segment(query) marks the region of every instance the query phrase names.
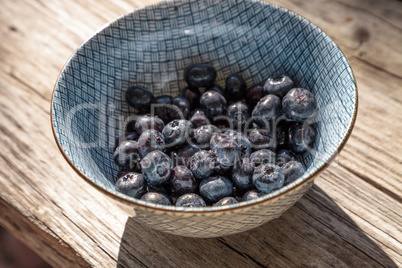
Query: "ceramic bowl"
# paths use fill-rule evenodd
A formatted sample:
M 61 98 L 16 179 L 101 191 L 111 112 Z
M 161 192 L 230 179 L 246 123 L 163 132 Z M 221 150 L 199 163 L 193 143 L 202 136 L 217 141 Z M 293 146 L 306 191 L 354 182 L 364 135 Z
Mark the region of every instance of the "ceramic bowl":
M 69 163 L 84 180 L 130 209 L 135 219 L 156 229 L 173 234 L 192 237 L 216 237 L 245 231 L 258 226 L 278 217 L 298 200 L 312 186 L 314 178 L 324 170 L 344 145 L 353 127 L 357 110 L 357 90 L 352 71 L 346 58 L 337 45 L 323 31 L 306 19 L 284 8 L 265 2 L 250 0 L 222 1 L 218 0 L 173 0 L 144 7 L 117 18 L 98 31 L 80 46 L 65 65 L 56 83 L 51 106 L 51 113 L 54 135 L 61 152 Z M 294 79 L 299 86 L 311 90 L 315 94 L 319 110 L 318 117 L 318 136 L 314 150 L 304 155 L 303 161 L 308 171 L 300 178 L 279 190 L 254 200 L 221 207 L 187 208 L 152 204 L 118 193 L 114 187 L 114 181 L 118 170 L 111 158 L 116 137 L 121 134 L 123 120 L 136 112 L 125 103 L 125 90 L 132 85 L 141 85 L 147 87 L 157 96 L 164 94 L 177 95 L 180 89 L 184 88 L 183 69 L 192 63 L 208 63 L 217 69 L 217 84 L 224 86 L 225 77 L 231 73 L 241 73 L 249 86 L 263 81 L 273 74 L 285 73 Z

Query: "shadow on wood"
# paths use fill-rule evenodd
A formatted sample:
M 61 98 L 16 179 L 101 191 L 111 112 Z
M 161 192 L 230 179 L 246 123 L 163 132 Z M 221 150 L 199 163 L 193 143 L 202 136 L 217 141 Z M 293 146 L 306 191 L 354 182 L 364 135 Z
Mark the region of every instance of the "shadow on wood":
M 310 191 L 290 209 L 279 218 L 250 231 L 225 237 L 205 239 L 199 239 L 182 237 L 166 234 L 141 225 L 131 218 L 127 221 L 121 243 L 118 258 L 118 267 L 149 266 L 210 267 L 289 267 L 293 266 L 324 267 L 341 267 L 345 266 L 358 267 L 398 267 L 378 245 L 364 233 L 348 215 L 320 188 L 314 185 Z

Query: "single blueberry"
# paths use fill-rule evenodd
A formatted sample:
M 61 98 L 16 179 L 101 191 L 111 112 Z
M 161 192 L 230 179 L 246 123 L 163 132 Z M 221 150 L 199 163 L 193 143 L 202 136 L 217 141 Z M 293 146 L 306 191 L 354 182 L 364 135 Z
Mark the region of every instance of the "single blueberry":
M 114 163 L 115 161 L 116 165 L 123 169 L 129 169 L 138 170 L 139 168 L 139 164 L 141 160 L 140 154 L 138 150 L 138 142 L 137 142 L 133 140 L 128 140 L 123 142 L 118 146 L 113 155 Z
M 223 198 L 217 202 L 212 205 L 214 206 L 222 206 L 234 204 L 238 203 L 237 199 L 233 197 L 225 197 Z
M 241 151 L 241 146 L 238 140 L 234 138 L 229 135 L 222 133 L 216 133 L 212 135 L 210 142 L 210 148 L 216 153 L 218 162 L 222 165 L 228 167 L 232 166 L 239 160 Z
M 230 100 L 237 101 L 242 99 L 245 95 L 247 88 L 245 80 L 239 75 L 237 74 L 232 74 L 227 77 L 225 85 L 225 91 L 227 99 Z
M 248 201 L 256 199 L 264 194 L 257 190 L 250 190 L 248 191 L 243 195 L 242 200 L 243 201 Z
M 151 115 L 157 116 L 161 119 L 166 123 L 171 121 L 171 117 L 172 109 L 171 107 L 173 98 L 169 95 L 163 95 L 156 98 L 156 102 L 155 103 L 151 105 Z
M 201 95 L 200 91 L 198 89 L 184 88 L 181 92 L 181 94 L 180 95 L 188 100 L 193 108 L 198 106 L 199 104 L 199 99 Z
M 123 142 L 129 140 L 134 140 L 134 141 L 138 139 L 139 137 L 139 135 L 135 132 L 128 132 L 115 139 L 114 150 L 116 150 L 119 145 Z
M 154 96 L 150 91 L 143 87 L 139 86 L 132 86 L 127 89 L 125 97 L 128 104 L 138 110 L 142 112 L 149 112 L 151 104 L 156 102 L 156 100 Z
M 277 146 L 276 145 L 275 140 L 270 132 L 264 129 L 254 129 L 249 132 L 248 137 L 249 142 L 250 140 L 251 146 L 255 149 L 270 149 L 275 150 Z
M 171 157 L 173 161 L 175 166 L 179 165 L 183 165 L 187 167 L 189 167 L 191 158 L 193 155 L 201 150 L 198 146 L 192 145 L 184 145 L 173 152 Z
M 280 149 L 287 149 L 289 141 L 288 140 L 288 132 L 289 128 L 293 122 L 289 122 L 285 120 L 280 120 L 282 121 L 277 122 L 276 127 L 276 131 L 273 131 L 273 133 L 276 133 L 276 140 L 277 148 Z
M 288 136 L 289 138 L 289 145 L 291 149 L 292 150 L 296 153 L 302 153 L 312 149 L 316 139 L 317 133 L 316 128 L 314 124 L 306 124 L 296 123 L 289 128 Z
M 165 143 L 163 135 L 158 131 L 154 130 L 150 129 L 152 130 L 147 130 L 142 133 L 138 140 L 138 151 L 143 158 L 146 155 L 150 152 L 156 150 L 164 151 L 165 149 Z
M 211 151 L 201 150 L 193 155 L 191 158 L 190 163 L 190 169 L 193 173 L 194 177 L 199 180 L 205 179 L 209 177 L 216 170 L 218 165 L 217 158 L 216 154 L 215 153 Z
M 177 207 L 205 207 L 206 205 L 205 201 L 198 195 L 194 193 L 189 193 L 181 196 L 177 199 L 176 204 Z
M 283 99 L 282 102 L 283 111 L 288 118 L 297 121 L 301 122 L 314 115 L 317 110 L 317 106 L 315 98 L 313 94 L 309 91 L 305 89 L 301 88 L 294 88 L 289 91 Z
M 193 133 L 193 125 L 187 120 L 181 119 L 183 120 L 174 120 L 167 124 L 164 128 L 162 132 L 163 135 L 165 139 L 165 146 L 166 148 L 170 148 L 175 146 L 179 146 L 185 144 L 192 137 Z
M 249 118 L 249 113 L 248 106 L 243 102 L 236 102 L 232 104 L 227 108 L 227 114 L 231 121 L 233 129 L 236 129 L 241 131 L 242 127 L 245 125 Z
M 171 189 L 173 194 L 179 196 L 188 193 L 192 193 L 196 190 L 197 184 L 197 183 L 191 171 L 191 170 L 184 166 L 180 165 L 174 168 L 171 175 L 170 180 Z
M 193 64 L 195 65 L 188 66 L 184 71 L 184 78 L 188 85 L 194 88 L 205 87 L 209 87 L 213 85 L 215 81 L 217 74 L 216 70 L 212 66 L 205 64 Z
M 289 161 L 283 166 L 282 167 L 285 177 L 285 185 L 290 183 L 292 182 L 303 175 L 305 172 L 306 171 L 305 168 L 301 162 L 297 161 Z
M 279 166 L 271 164 L 263 164 L 255 168 L 253 175 L 253 182 L 258 190 L 265 193 L 269 193 L 282 187 L 284 184 L 285 177 L 283 171 Z
M 156 116 L 144 115 L 138 118 L 135 124 L 135 129 L 138 135 L 141 135 L 145 130 L 152 129 L 162 132 L 163 129 L 165 125 L 164 124 L 163 120 Z
M 292 89 L 294 84 L 293 80 L 289 77 L 283 74 L 279 75 L 276 75 L 272 77 L 268 78 L 264 85 L 264 90 L 265 94 L 272 94 L 282 98 Z
M 262 149 L 252 153 L 250 156 L 251 161 L 253 162 L 255 166 L 258 166 L 262 164 L 274 164 L 276 161 L 276 157 L 275 153 L 268 149 Z
M 199 188 L 200 194 L 206 202 L 214 203 L 225 197 L 230 196 L 233 194 L 233 185 L 231 181 L 227 178 L 222 176 L 214 176 L 216 177 L 211 177 L 202 181 L 200 184 Z
M 201 126 L 210 124 L 209 120 L 203 111 L 198 109 L 194 111 L 189 120 L 193 125 L 195 129 Z
M 285 149 L 281 149 L 277 151 L 276 164 L 281 167 L 282 167 L 287 163 L 291 161 L 297 160 L 295 155 L 292 151 Z
M 246 99 L 247 104 L 251 107 L 254 107 L 265 95 L 264 90 L 262 85 L 261 85 L 258 84 L 251 87 L 247 90 Z
M 210 141 L 213 134 L 221 132 L 219 128 L 214 125 L 203 125 L 194 130 L 193 135 L 193 139 L 197 146 L 203 149 L 207 149 L 210 148 Z
M 183 97 L 179 96 L 173 98 L 172 103 L 173 105 L 177 106 L 180 110 L 182 114 L 177 115 L 179 119 L 180 118 L 188 118 L 191 109 L 191 105 L 190 101 Z
M 200 107 L 210 119 L 214 119 L 215 117 L 224 115 L 226 112 L 227 101 L 226 100 L 222 95 L 215 91 L 207 91 L 202 94 L 202 95 L 200 99 Z
M 146 185 L 142 174 L 134 172 L 129 172 L 124 175 L 118 179 L 115 185 L 117 191 L 124 193 L 135 198 L 139 198 L 144 194 Z
M 255 168 L 255 165 L 253 161 L 249 158 L 242 158 L 241 161 L 234 166 L 232 176 L 232 181 L 233 181 L 236 188 L 237 193 L 239 193 L 247 191 L 253 189 L 254 187 L 252 180 L 252 176 Z
M 173 163 L 170 157 L 164 153 L 160 151 L 152 151 L 145 156 L 141 161 L 141 169 L 145 179 L 149 183 L 155 185 L 161 184 L 167 182 L 169 179 L 173 165 Z
M 252 147 L 251 143 L 246 136 L 240 132 L 231 129 L 227 129 L 224 133 L 224 134 L 229 136 L 229 137 L 237 142 L 240 146 L 240 158 L 249 157 L 250 153 L 251 155 Z
M 277 118 L 281 115 L 281 102 L 280 98 L 274 95 L 267 95 L 261 99 L 254 108 L 252 112 L 252 116 L 255 120 L 257 124 L 261 124 L 257 121 L 260 121 L 265 122 L 265 121 Z
M 163 205 L 172 205 L 171 201 L 164 195 L 160 193 L 154 192 L 147 192 L 149 193 L 145 193 L 141 198 L 141 200 L 152 203 Z

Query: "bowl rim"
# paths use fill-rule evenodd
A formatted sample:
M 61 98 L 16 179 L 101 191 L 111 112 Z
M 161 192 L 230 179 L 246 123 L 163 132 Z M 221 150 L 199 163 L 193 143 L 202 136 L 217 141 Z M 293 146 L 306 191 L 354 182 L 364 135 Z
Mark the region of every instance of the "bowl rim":
M 141 10 L 155 8 L 162 4 L 174 3 L 181 0 L 165 0 L 149 5 L 141 6 L 123 14 L 108 22 L 99 28 L 79 45 L 64 64 L 60 71 L 53 88 L 50 105 L 50 120 L 53 137 L 59 150 L 66 161 L 75 172 L 89 184 L 113 199 L 131 206 L 138 206 L 150 210 L 154 210 L 172 213 L 218 213 L 242 209 L 271 201 L 299 188 L 315 178 L 329 166 L 334 159 L 343 149 L 350 137 L 356 121 L 358 108 L 358 89 L 354 73 L 349 61 L 342 50 L 329 35 L 314 23 L 302 16 L 280 5 L 260 0 L 239 0 L 242 2 L 257 2 L 263 5 L 269 6 L 277 10 L 281 9 L 290 15 L 306 21 L 326 36 L 336 47 L 340 51 L 348 66 L 351 74 L 354 88 L 355 98 L 355 103 L 351 120 L 346 133 L 335 152 L 331 154 L 327 160 L 312 173 L 300 181 L 298 181 L 301 177 L 297 180 L 277 190 L 256 199 L 229 205 L 212 207 L 213 206 L 191 208 L 193 207 L 177 207 L 173 205 L 161 205 L 143 201 L 129 196 L 114 193 L 97 184 L 76 167 L 63 149 L 57 137 L 54 125 L 53 110 L 54 97 L 58 83 L 62 74 L 71 60 L 76 54 L 78 50 L 88 42 L 95 36 L 114 23 L 125 17 Z M 190 0 L 183 2 L 192 2 Z

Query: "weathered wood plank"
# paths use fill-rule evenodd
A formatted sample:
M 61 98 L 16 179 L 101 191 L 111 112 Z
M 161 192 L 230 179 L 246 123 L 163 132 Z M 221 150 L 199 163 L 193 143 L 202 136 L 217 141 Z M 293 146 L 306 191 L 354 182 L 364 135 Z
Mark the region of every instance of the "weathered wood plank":
M 350 59 L 357 78 L 360 92 L 360 108 L 356 127 L 348 144 L 338 159 L 338 165 L 333 165 L 324 173 L 310 192 L 279 219 L 246 233 L 217 239 L 190 239 L 164 234 L 140 225 L 113 206 L 108 198 L 81 180 L 65 162 L 55 145 L 50 129 L 49 108 L 52 87 L 61 67 L 77 46 L 103 24 L 133 8 L 151 3 L 147 1 L 119 1 L 100 3 L 96 1 L 31 1 L 18 0 L 4 2 L 0 11 L 0 33 L 4 41 L 0 43 L 0 148 L 0 190 L 0 223 L 16 235 L 55 266 L 71 265 L 113 267 L 117 262 L 123 267 L 142 266 L 191 266 L 198 267 L 213 266 L 254 267 L 261 266 L 284 267 L 293 265 L 322 267 L 371 266 L 402 267 L 401 228 L 401 138 L 399 134 L 401 127 L 401 107 L 400 80 L 401 61 L 400 45 L 402 37 L 398 28 L 401 23 L 400 2 L 388 1 L 375 9 L 376 2 L 359 0 L 330 2 L 315 0 L 307 2 L 291 1 L 273 1 L 299 13 L 316 23 L 337 41 Z

